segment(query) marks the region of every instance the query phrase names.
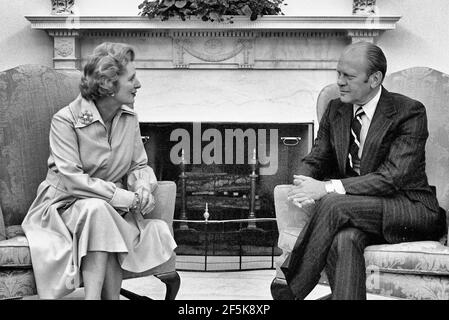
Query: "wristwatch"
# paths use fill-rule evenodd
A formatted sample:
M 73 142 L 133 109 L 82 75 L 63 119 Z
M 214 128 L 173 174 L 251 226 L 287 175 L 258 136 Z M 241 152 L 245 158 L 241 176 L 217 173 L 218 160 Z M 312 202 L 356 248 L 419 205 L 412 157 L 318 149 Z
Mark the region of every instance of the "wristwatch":
M 139 206 L 140 204 L 140 200 L 139 196 L 137 192 L 134 193 L 135 198 L 132 205 L 131 204 L 130 210 L 132 211 L 136 210 Z
M 325 189 L 327 193 L 332 193 L 336 192 L 334 185 L 332 182 L 333 181 L 326 181 L 325 184 Z

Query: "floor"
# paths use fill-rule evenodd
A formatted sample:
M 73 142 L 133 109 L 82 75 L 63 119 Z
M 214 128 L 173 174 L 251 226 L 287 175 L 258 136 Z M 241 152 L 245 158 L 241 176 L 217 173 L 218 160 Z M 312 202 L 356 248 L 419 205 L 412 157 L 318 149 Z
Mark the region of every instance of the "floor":
M 181 278 L 181 285 L 177 296 L 177 300 L 272 300 L 270 292 L 270 285 L 275 274 L 275 270 L 264 270 L 229 272 L 214 272 L 180 271 L 178 272 Z M 165 287 L 156 277 L 149 277 L 125 280 L 122 287 L 136 293 L 149 296 L 153 299 L 162 300 L 165 294 Z M 309 295 L 305 300 L 314 300 L 331 292 L 328 286 L 318 285 Z M 62 299 L 67 300 L 74 300 L 83 299 L 84 292 L 83 289 L 78 289 L 74 292 Z M 372 295 L 368 295 L 368 300 L 383 300 L 388 298 Z M 26 300 L 37 300 L 38 296 L 25 297 Z

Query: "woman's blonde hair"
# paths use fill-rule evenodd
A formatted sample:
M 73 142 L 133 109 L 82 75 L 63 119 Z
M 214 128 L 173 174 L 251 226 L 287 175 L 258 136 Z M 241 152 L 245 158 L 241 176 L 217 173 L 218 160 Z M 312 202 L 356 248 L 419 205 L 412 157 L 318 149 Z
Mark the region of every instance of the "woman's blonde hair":
M 84 73 L 81 79 L 80 86 L 80 92 L 83 98 L 90 100 L 97 100 L 103 97 L 113 95 L 118 89 L 118 79 L 125 71 L 127 63 L 134 61 L 135 55 L 134 49 L 129 45 L 122 43 L 116 43 L 106 42 L 97 46 L 94 50 L 92 55 L 88 59 L 84 67 Z M 107 88 L 104 83 L 109 80 L 113 84 L 112 88 Z

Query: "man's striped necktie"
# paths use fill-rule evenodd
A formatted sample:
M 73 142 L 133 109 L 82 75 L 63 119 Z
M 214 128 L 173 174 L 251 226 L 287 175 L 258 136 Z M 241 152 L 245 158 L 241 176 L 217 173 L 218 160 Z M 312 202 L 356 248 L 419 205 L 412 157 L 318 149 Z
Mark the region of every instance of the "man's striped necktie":
M 360 173 L 360 159 L 358 154 L 360 147 L 360 135 L 362 124 L 362 117 L 365 113 L 362 107 L 359 106 L 352 121 L 351 126 L 351 130 L 350 145 L 348 157 L 350 169 L 351 167 L 358 176 Z

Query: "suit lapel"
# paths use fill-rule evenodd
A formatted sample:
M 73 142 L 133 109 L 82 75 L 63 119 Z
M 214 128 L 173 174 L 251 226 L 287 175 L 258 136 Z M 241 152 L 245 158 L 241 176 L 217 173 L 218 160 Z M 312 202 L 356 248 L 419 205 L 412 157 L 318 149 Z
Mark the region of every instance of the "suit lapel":
M 339 107 L 335 121 L 335 129 L 334 142 L 336 149 L 336 153 L 339 169 L 339 170 L 343 175 L 346 174 L 346 166 L 349 147 L 350 137 L 350 126 L 353 115 L 353 108 L 352 104 L 341 103 Z
M 394 121 L 390 117 L 397 112 L 396 108 L 391 99 L 389 92 L 382 87 L 382 92 L 372 120 L 364 143 L 361 161 L 361 166 L 360 171 L 361 175 L 371 172 L 376 164 L 376 155 L 386 133 Z

